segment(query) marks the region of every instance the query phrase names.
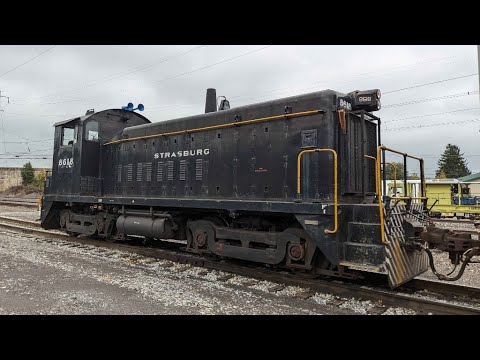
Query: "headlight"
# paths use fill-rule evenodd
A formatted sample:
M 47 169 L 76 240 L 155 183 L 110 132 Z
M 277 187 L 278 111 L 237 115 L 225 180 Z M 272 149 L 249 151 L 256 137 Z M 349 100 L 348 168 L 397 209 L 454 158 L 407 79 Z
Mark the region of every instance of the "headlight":
M 370 89 L 372 90 L 355 91 L 348 94 L 352 98 L 353 102 L 353 110 L 378 111 L 381 107 L 380 99 L 381 95 L 381 91 L 378 89 Z

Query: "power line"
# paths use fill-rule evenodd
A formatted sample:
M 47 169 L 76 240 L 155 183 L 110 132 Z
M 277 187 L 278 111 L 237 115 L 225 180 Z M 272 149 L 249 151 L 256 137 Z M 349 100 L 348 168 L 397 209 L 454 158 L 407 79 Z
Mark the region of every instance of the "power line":
M 219 65 L 224 63 L 230 61 L 261 51 L 273 46 L 274 45 L 269 45 L 264 47 L 247 52 L 209 65 L 189 71 L 171 76 L 163 79 L 141 85 L 139 87 L 156 84 L 162 82 L 180 77 L 186 75 Z M 98 98 L 98 95 L 93 97 L 79 98 L 61 101 L 56 102 L 42 103 L 35 105 L 51 105 L 55 104 L 71 102 L 87 100 L 95 98 Z M 127 91 L 124 89 L 113 91 L 109 91 L 108 94 L 114 93 Z M 26 105 L 24 104 L 16 104 L 19 105 Z
M 257 52 L 264 50 L 273 46 L 274 45 L 269 45 L 259 49 L 255 49 L 255 50 L 226 59 L 216 63 L 212 64 L 199 68 L 186 72 L 180 74 L 155 81 L 151 83 L 147 83 L 146 85 L 151 84 L 156 84 L 165 81 L 173 79 L 181 76 L 186 75 L 212 67 L 218 65 L 222 64 L 226 62 L 234 60 L 251 54 Z
M 440 61 L 442 60 L 455 58 L 457 56 L 451 56 L 439 58 L 429 59 L 411 64 L 403 65 L 391 68 L 383 69 L 386 70 L 392 70 L 402 68 L 413 67 L 421 65 L 424 65 L 428 63 Z M 390 71 L 388 72 L 373 76 L 368 76 L 365 78 L 370 78 L 381 77 L 396 71 Z M 337 82 L 349 83 L 355 81 L 355 78 L 349 77 L 349 80 L 339 81 L 337 79 Z M 282 88 L 269 90 L 266 92 L 272 92 L 291 88 Z M 362 73 L 357 75 L 363 76 L 364 75 L 375 74 L 375 72 L 369 72 L 367 73 Z M 314 82 L 311 84 L 327 83 L 330 81 L 322 81 L 320 82 Z M 27 99 L 33 99 L 51 96 L 49 95 L 45 95 L 40 97 L 30 98 Z M 204 46 L 199 47 L 195 48 L 188 51 L 185 53 L 198 49 Z M 244 96 L 235 96 L 232 98 L 246 97 Z M 133 70 L 134 72 L 142 70 L 142 67 L 138 70 Z M 19 100 L 24 102 L 27 98 Z M 145 66 L 148 67 L 154 64 Z M 177 56 L 183 55 L 182 53 Z M 303 89 L 309 89 L 313 87 L 308 88 Z M 115 74 L 111 76 L 118 75 Z M 76 89 L 81 89 L 80 87 Z M 109 81 L 110 79 L 105 80 Z M 317 87 L 319 86 L 314 86 Z
M 55 45 L 51 47 L 38 55 L 23 63 L 15 67 L 4 73 L 0 75 L 0 78 L 9 73 L 30 62 L 34 60 L 51 50 L 57 46 Z
M 42 159 L 48 160 L 52 158 L 51 156 L 49 157 L 21 157 L 23 158 L 16 157 L 12 157 L 6 158 L 8 157 L 1 158 L 1 160 L 44 160 Z
M 385 94 L 392 93 L 406 90 L 410 89 L 415 88 L 426 86 L 440 83 L 469 77 L 474 76 L 480 74 L 478 73 L 473 73 L 475 74 L 471 74 L 457 77 L 441 80 L 433 82 L 416 85 L 404 88 L 388 91 L 382 93 Z
M 410 105 L 420 103 L 437 100 L 444 99 L 448 99 L 463 96 L 467 96 L 476 94 L 480 93 L 477 91 L 472 91 L 468 92 L 448 95 L 432 98 L 427 99 L 417 100 L 407 102 L 382 106 L 382 109 L 393 107 Z M 174 104 L 166 105 L 150 106 L 149 109 L 153 109 L 158 108 L 163 111 L 164 109 L 171 108 L 170 111 L 182 107 L 189 107 L 204 104 L 200 102 L 196 103 L 186 104 Z M 242 96 L 236 95 L 238 96 L 228 96 L 229 99 L 233 99 L 245 97 L 246 96 Z M 250 100 L 259 99 L 257 98 L 265 97 L 264 95 L 261 96 L 249 97 Z M 275 89 L 270 91 L 276 91 Z M 391 122 L 387 120 L 386 122 Z
M 467 77 L 478 75 L 478 73 L 477 73 L 469 75 L 463 76 L 447 79 L 440 80 L 434 82 L 421 84 L 406 88 L 398 89 L 393 90 L 385 92 L 381 92 L 384 94 L 391 93 L 417 87 L 426 86 L 438 83 L 454 80 L 462 78 Z M 400 106 L 405 105 L 401 103 L 399 104 L 395 104 L 384 106 L 382 106 L 382 108 L 386 108 L 394 106 Z M 314 88 L 318 86 L 313 87 L 304 88 L 296 89 L 298 90 L 304 90 Z M 231 99 L 243 97 L 246 97 L 244 96 L 234 96 L 232 97 L 228 97 Z M 420 101 L 425 101 L 436 100 L 436 98 L 431 98 L 433 99 L 426 99 Z M 272 92 L 277 91 L 283 89 L 276 89 L 267 91 L 268 92 Z M 453 95 L 448 95 L 444 98 L 450 97 Z M 259 97 L 252 97 L 254 98 L 249 98 L 251 99 L 255 99 Z M 478 94 L 478 91 L 474 92 Z M 409 103 L 413 103 L 413 100 L 412 102 Z M 194 105 L 196 104 L 191 104 Z
M 150 84 L 156 83 L 168 80 L 184 75 L 217 65 L 224 62 L 232 60 L 241 56 L 247 55 L 252 52 L 247 53 L 239 55 L 233 58 L 229 59 L 197 69 L 184 73 L 180 74 L 151 83 Z M 195 103 L 193 104 L 164 105 L 149 107 L 152 108 L 157 108 L 159 107 L 164 108 L 168 107 L 174 109 L 181 107 L 188 107 L 198 105 L 202 103 Z M 409 88 L 422 86 L 426 86 L 432 84 L 453 80 L 465 77 L 476 75 L 475 73 L 471 75 L 464 76 L 441 80 L 436 82 L 417 85 Z M 411 104 L 421 102 L 430 101 L 442 98 L 448 98 L 453 97 L 460 96 L 460 94 L 455 94 L 438 98 L 426 99 L 409 102 Z M 55 104 L 76 101 L 87 100 L 91 98 L 84 98 L 80 99 L 76 98 L 78 99 L 74 99 L 57 102 L 40 104 L 41 105 Z M 407 103 L 396 104 L 389 105 L 382 107 L 384 108 L 407 105 Z M 390 93 L 407 89 L 406 87 L 402 89 L 392 90 L 385 93 Z M 245 97 L 246 96 L 239 96 L 228 97 L 231 99 Z M 251 52 L 259 51 L 265 48 L 260 48 Z M 256 97 L 252 97 L 249 99 L 255 99 L 259 98 L 258 96 Z M 267 92 L 272 92 L 280 89 L 275 89 Z M 119 91 L 125 91 L 124 89 Z M 26 105 L 24 104 L 18 104 L 21 105 Z M 53 115 L 47 115 L 50 116 L 55 116 Z M 270 46 L 264 47 L 266 48 Z
M 37 99 L 54 96 L 57 94 L 69 93 L 76 92 L 83 89 L 101 84 L 123 77 L 130 75 L 137 72 L 142 71 L 155 65 L 163 63 L 175 58 L 185 55 L 199 49 L 208 46 L 206 45 L 201 45 L 183 52 L 167 57 L 165 57 L 159 60 L 149 64 L 139 66 L 133 69 L 126 72 L 118 73 L 114 74 L 107 78 L 99 81 L 93 82 L 84 86 L 75 88 L 69 90 L 42 95 L 35 97 L 20 99 L 19 101 L 31 100 L 32 99 Z
M 33 142 L 45 142 L 48 140 L 35 140 L 31 141 L 7 141 L 4 143 L 17 144 L 29 144 Z
M 382 130 L 385 132 L 393 131 L 397 131 L 409 129 L 417 129 L 422 128 L 435 127 L 449 125 L 456 124 L 469 123 L 476 122 L 480 121 L 480 117 L 476 119 L 465 120 L 459 121 L 447 122 L 431 124 L 423 124 L 419 125 L 402 127 L 390 129 L 388 129 Z
M 384 70 L 389 70 L 407 67 L 417 66 L 423 64 L 450 58 L 455 58 L 453 57 L 442 57 L 444 58 L 431 59 L 421 62 L 390 68 Z M 355 78 L 349 77 L 349 80 L 329 80 L 310 83 L 312 84 L 329 83 L 333 82 L 340 83 L 348 83 L 358 80 Z M 280 88 L 268 90 L 261 94 L 268 93 L 283 90 L 293 90 L 288 87 L 286 88 Z M 371 78 L 382 77 L 390 73 L 395 72 L 393 71 L 388 72 L 367 77 L 367 78 Z M 319 87 L 317 86 L 310 87 L 298 88 L 295 90 L 306 90 Z M 245 95 L 229 97 L 231 99 L 246 97 Z M 357 75 L 362 75 L 373 74 L 376 72 L 371 72 L 367 73 L 362 73 Z
M 452 59 L 457 57 L 455 56 L 450 56 L 446 57 L 430 59 L 423 61 L 416 62 L 412 64 L 403 65 L 391 68 L 388 68 L 388 70 L 392 70 L 402 68 L 411 67 L 425 64 L 429 63 L 443 60 L 448 59 Z M 365 75 L 374 74 L 377 72 L 366 72 L 368 73 L 363 73 L 357 75 Z M 381 76 L 385 76 L 384 75 L 388 74 L 388 72 L 383 74 L 379 75 Z
M 40 114 L 26 113 L 22 113 L 8 112 L 9 115 L 17 115 L 26 116 L 45 117 L 73 117 L 76 115 L 70 114 Z
M 408 105 L 421 103 L 433 101 L 460 97 L 465 96 L 473 95 L 479 93 L 479 91 L 470 91 L 468 92 L 460 93 L 448 95 L 437 97 L 418 100 L 414 100 L 406 102 L 382 106 L 382 109 L 394 107 L 396 107 Z
M 16 133 L 6 129 L 3 129 L 3 131 L 4 131 L 20 138 L 21 138 L 28 141 L 26 142 L 44 142 L 53 140 L 53 138 L 43 139 L 33 139 L 27 138 L 23 136 L 16 134 Z
M 441 115 L 454 113 L 480 109 L 480 107 L 474 107 L 472 108 L 468 108 L 455 110 L 446 112 L 442 112 L 438 113 L 421 115 L 411 117 L 403 118 L 389 120 L 385 120 L 384 119 L 383 124 L 387 124 L 393 122 L 403 121 L 413 119 L 425 117 L 436 116 Z
M 419 157 L 430 158 L 439 158 L 444 156 L 442 155 L 418 155 Z M 476 157 L 480 156 L 480 154 L 459 154 L 462 156 L 466 158 L 469 157 Z M 447 155 L 444 157 L 448 158 L 453 157 L 451 158 L 455 158 L 458 156 L 454 155 Z
M 433 98 L 427 99 L 417 100 L 401 103 L 382 106 L 383 109 L 391 107 L 402 106 L 424 102 L 432 101 L 441 99 L 445 99 L 463 96 L 473 95 L 479 93 L 478 91 L 473 91 L 471 92 L 461 93 L 457 94 L 453 94 L 440 97 Z M 464 76 L 441 80 L 434 82 L 421 84 L 410 87 L 411 88 L 426 86 L 438 83 L 449 81 L 471 76 L 478 75 L 478 73 L 473 74 Z M 149 108 L 163 107 L 161 108 L 172 107 L 175 109 L 179 107 L 185 107 L 194 106 L 202 103 L 194 103 L 190 104 L 178 104 L 177 106 L 173 105 L 155 106 Z M 404 88 L 400 89 L 392 90 L 387 92 L 383 92 L 383 94 L 396 92 L 408 89 L 409 88 Z M 229 96 L 230 99 L 233 99 L 245 97 L 245 95 L 239 95 L 235 96 Z M 262 96 L 249 97 L 250 100 L 257 99 L 266 96 L 262 95 Z M 274 89 L 267 92 L 273 92 L 282 89 Z M 312 87 L 307 88 L 303 88 L 297 90 L 311 89 Z

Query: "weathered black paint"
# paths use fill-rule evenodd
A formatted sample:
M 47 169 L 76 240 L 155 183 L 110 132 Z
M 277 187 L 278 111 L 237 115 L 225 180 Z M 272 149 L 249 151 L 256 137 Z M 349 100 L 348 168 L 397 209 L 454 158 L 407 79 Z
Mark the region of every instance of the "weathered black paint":
M 334 91 L 327 90 L 319 92 L 157 123 L 152 123 L 137 113 L 120 110 L 107 110 L 57 124 L 54 155 L 53 174 L 45 193 L 42 214 L 42 226 L 55 227 L 55 216 L 48 214 L 49 209 L 58 209 L 65 205 L 91 204 L 144 209 L 151 207 L 166 212 L 174 211 L 191 215 L 198 211 L 203 214 L 225 212 L 233 218 L 238 215 L 273 216 L 280 222 L 295 215 L 299 223 L 315 241 L 318 247 L 331 263 L 336 265 L 347 257 L 353 263 L 358 253 L 358 261 L 377 264 L 380 258 L 378 225 L 348 225 L 352 222 L 376 223 L 373 213 L 378 211 L 378 206 L 373 204 L 375 188 L 374 163 L 363 155 L 375 156 L 377 129 L 374 119 L 363 112 L 347 112 L 347 130 L 345 134 L 339 128 L 337 97 L 345 95 Z M 333 158 L 328 153 L 307 153 L 302 158 L 301 198 L 297 198 L 297 156 L 302 149 L 325 148 L 336 150 L 338 154 L 339 188 L 339 231 L 334 235 L 325 235 L 324 230 L 333 228 Z M 283 118 L 228 127 L 163 136 L 150 136 L 160 134 L 270 117 L 279 115 Z M 77 143 L 66 147 L 59 147 L 61 126 L 79 126 Z M 99 125 L 99 141 L 86 140 L 85 125 L 96 120 Z M 73 156 L 75 165 L 67 170 L 56 167 L 60 156 Z M 247 249 L 241 249 L 237 254 L 239 258 L 266 259 L 259 249 L 257 256 Z M 369 207 L 368 213 L 371 218 L 355 219 L 356 207 Z M 352 229 L 367 229 L 362 239 L 352 236 Z M 294 117 L 288 115 L 320 109 L 317 113 Z M 239 229 L 237 235 L 224 229 L 220 233 L 243 238 Z M 104 145 L 108 141 L 138 138 L 137 139 Z M 279 249 L 275 256 L 275 262 L 285 249 Z M 228 248 L 229 255 L 237 250 Z M 306 225 L 305 220 L 314 221 Z

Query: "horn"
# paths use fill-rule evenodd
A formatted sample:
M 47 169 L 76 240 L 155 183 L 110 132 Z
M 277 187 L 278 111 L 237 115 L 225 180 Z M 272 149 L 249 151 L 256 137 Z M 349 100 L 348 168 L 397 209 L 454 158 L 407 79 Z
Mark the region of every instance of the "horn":
M 131 103 L 129 102 L 127 106 L 122 106 L 122 110 L 131 111 L 133 111 L 133 107 L 134 107 L 133 103 Z
M 142 104 L 138 104 L 138 107 L 132 110 L 137 110 L 138 108 L 139 111 L 143 111 L 144 109 L 144 105 Z

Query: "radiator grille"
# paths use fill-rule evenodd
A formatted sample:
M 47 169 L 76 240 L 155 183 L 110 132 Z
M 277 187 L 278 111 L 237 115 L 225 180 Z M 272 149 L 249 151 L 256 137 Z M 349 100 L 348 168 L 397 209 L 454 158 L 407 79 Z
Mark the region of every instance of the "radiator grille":
M 117 182 L 120 183 L 122 182 L 122 165 L 118 165 L 117 170 Z
M 133 164 L 128 164 L 126 168 L 127 174 L 127 181 L 131 182 L 133 179 Z
M 150 162 L 148 163 L 144 163 L 144 164 L 146 171 L 146 180 L 147 182 L 151 182 L 152 180 L 152 163 Z
M 167 164 L 167 180 L 172 181 L 174 176 L 174 162 L 172 161 L 168 161 Z
M 200 159 L 196 159 L 196 167 L 195 165 L 196 173 L 195 171 L 196 180 L 197 180 L 201 181 L 203 178 L 203 161 L 200 157 Z
M 157 173 L 157 181 L 163 181 L 164 166 L 164 162 L 158 162 Z
M 143 165 L 142 163 L 138 163 L 137 166 L 137 174 L 136 178 L 137 182 L 141 182 L 142 181 L 143 169 Z
M 187 161 L 185 160 L 180 160 L 179 175 L 179 180 L 181 181 L 185 181 L 186 179 L 186 175 Z

